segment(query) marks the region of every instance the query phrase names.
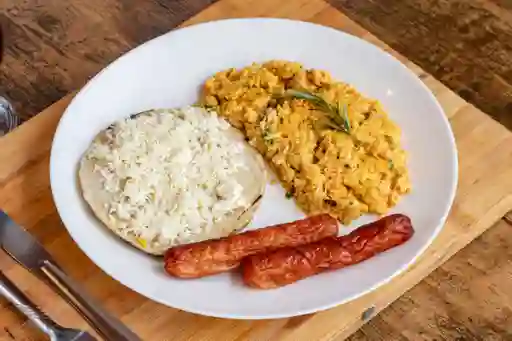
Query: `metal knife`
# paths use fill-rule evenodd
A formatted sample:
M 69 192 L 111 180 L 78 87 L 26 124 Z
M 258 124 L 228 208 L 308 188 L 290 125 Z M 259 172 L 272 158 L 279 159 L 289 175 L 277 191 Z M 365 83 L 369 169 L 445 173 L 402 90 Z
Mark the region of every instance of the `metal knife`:
M 30 320 L 37 327 L 49 337 L 51 341 L 95 341 L 96 339 L 90 334 L 84 331 L 69 328 L 65 328 L 59 325 L 43 312 L 12 282 L 0 271 L 0 295 L 3 296 Z
M 141 341 L 141 339 L 117 319 L 109 314 L 96 303 L 79 285 L 69 278 L 61 268 L 55 262 L 52 257 L 34 237 L 8 217 L 6 213 L 0 210 L 0 247 L 15 260 L 49 285 L 71 305 L 75 308 L 80 315 L 96 330 L 101 337 L 108 341 Z

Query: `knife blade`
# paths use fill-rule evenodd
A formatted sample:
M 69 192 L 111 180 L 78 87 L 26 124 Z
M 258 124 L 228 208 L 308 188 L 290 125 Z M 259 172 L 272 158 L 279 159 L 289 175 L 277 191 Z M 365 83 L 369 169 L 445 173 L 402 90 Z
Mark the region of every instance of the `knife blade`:
M 55 263 L 52 256 L 39 244 L 37 240 L 24 229 L 20 227 L 12 220 L 8 217 L 6 213 L 0 210 L 0 247 L 16 261 L 24 267 L 35 273 L 40 274 L 41 270 L 41 261 L 46 260 Z
M 31 272 L 49 285 L 52 289 L 66 300 L 105 340 L 120 341 L 142 341 L 139 337 L 118 320 L 109 314 L 86 293 L 81 287 L 68 277 L 65 273 L 56 263 L 53 258 L 35 238 L 28 232 L 12 220 L 4 211 L 0 210 L 0 247 L 16 261 Z

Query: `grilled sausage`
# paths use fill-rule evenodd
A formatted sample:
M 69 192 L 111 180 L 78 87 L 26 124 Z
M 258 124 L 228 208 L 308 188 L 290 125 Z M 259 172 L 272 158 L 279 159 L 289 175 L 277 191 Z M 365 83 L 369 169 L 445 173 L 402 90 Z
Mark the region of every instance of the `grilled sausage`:
M 238 267 L 242 258 L 257 253 L 276 249 L 287 246 L 297 246 L 317 241 L 323 238 L 338 235 L 338 223 L 336 219 L 326 214 L 322 214 L 293 222 L 251 231 L 216 240 L 212 240 L 179 246 L 169 249 L 165 255 L 165 269 L 168 274 L 182 278 L 197 278 L 222 272 Z
M 329 237 L 311 244 L 294 247 L 288 247 L 270 252 L 256 254 L 246 258 L 242 261 L 243 281 L 249 286 L 262 289 L 268 289 L 284 286 L 324 271 L 338 269 L 361 262 L 377 254 L 404 243 L 411 238 L 414 232 L 410 219 L 406 215 L 395 214 L 383 218 L 375 222 L 360 227 L 348 235 L 339 237 Z

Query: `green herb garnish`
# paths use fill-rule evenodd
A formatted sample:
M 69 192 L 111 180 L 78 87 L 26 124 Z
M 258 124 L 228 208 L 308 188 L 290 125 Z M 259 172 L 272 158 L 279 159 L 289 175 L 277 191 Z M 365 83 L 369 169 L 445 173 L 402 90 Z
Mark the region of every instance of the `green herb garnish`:
M 320 96 L 314 94 L 306 90 L 300 90 L 290 89 L 285 92 L 285 96 L 289 96 L 298 99 L 304 100 L 314 105 L 318 109 L 326 114 L 327 119 L 326 124 L 329 128 L 349 134 L 351 131 L 351 127 L 348 115 L 348 110 L 347 105 L 338 102 L 334 105 L 329 103 Z
M 285 196 L 287 199 L 291 199 L 293 196 L 294 195 L 290 192 L 286 192 Z
M 267 143 L 273 144 L 274 140 L 279 139 L 281 135 L 279 134 L 281 133 L 271 133 L 268 128 L 267 128 L 263 130 L 262 135 L 263 141 Z
M 202 108 L 208 111 L 212 110 L 216 110 L 218 107 L 219 106 L 205 104 L 203 103 L 195 103 L 191 105 L 193 107 Z
M 389 159 L 388 162 L 388 167 L 391 171 L 394 167 L 394 165 L 393 160 Z

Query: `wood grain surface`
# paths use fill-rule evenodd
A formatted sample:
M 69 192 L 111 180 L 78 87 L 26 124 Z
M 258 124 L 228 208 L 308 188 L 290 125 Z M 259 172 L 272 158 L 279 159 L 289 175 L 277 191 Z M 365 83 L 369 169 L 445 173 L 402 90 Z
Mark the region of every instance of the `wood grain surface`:
M 410 0 L 406 1 L 384 0 L 330 0 L 328 1 L 402 54 L 457 92 L 461 96 L 498 120 L 512 130 L 512 1 L 508 0 Z
M 0 24 L 4 30 L 5 57 L 0 68 L 0 95 L 6 95 L 12 102 L 22 119 L 26 120 L 75 89 L 79 88 L 92 76 L 123 53 L 145 41 L 173 29 L 184 21 L 214 2 L 214 0 L 156 0 L 134 1 L 110 0 L 75 0 L 71 1 L 53 0 L 0 0 Z
M 512 226 L 502 220 L 494 227 L 477 239 L 407 293 L 349 338 L 350 341 L 410 341 L 431 340 L 512 341 Z
M 0 206 L 27 228 L 43 243 L 72 277 L 82 282 L 86 289 L 146 340 L 342 340 L 362 326 L 361 315 L 369 308 L 375 306 L 375 312 L 383 309 L 498 220 L 512 205 L 512 134 L 463 100 L 402 56 L 396 56 L 404 62 L 432 89 L 446 111 L 455 133 L 459 150 L 460 182 L 456 200 L 445 229 L 424 256 L 405 273 L 387 285 L 360 299 L 328 311 L 304 317 L 266 321 L 238 321 L 214 319 L 189 314 L 155 304 L 130 291 L 108 277 L 89 261 L 73 243 L 61 224 L 51 200 L 48 179 L 48 153 L 55 126 L 70 97 L 46 110 L 0 141 Z M 509 263 L 507 228 L 500 224 L 473 244 L 481 253 L 462 254 L 458 264 L 448 263 L 425 282 L 411 291 L 401 300 L 352 337 L 358 340 L 507 340 L 509 331 L 506 327 L 510 317 L 510 298 L 507 294 Z M 277 6 L 273 0 L 261 0 L 254 6 L 255 1 L 222 0 L 185 24 L 227 17 L 260 16 L 286 17 L 316 22 L 335 27 L 362 37 L 392 52 L 390 48 L 339 12 L 320 0 L 290 0 Z M 30 275 L 18 267 L 6 256 L 0 254 L 0 266 L 28 295 L 61 323 L 71 326 L 86 328 L 86 324 L 62 301 Z M 0 301 L 0 340 L 44 340 L 20 316 Z M 475 319 L 470 323 L 460 322 L 467 318 Z M 482 298 L 481 294 L 494 293 Z

